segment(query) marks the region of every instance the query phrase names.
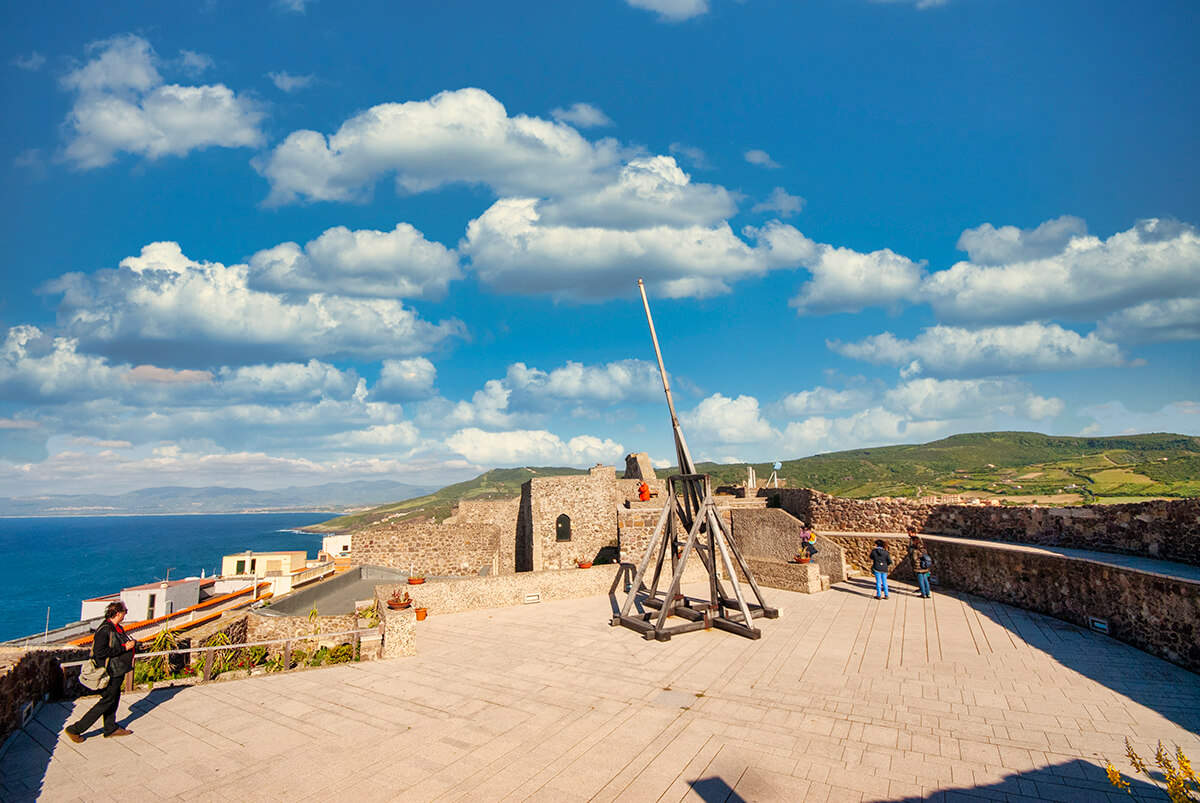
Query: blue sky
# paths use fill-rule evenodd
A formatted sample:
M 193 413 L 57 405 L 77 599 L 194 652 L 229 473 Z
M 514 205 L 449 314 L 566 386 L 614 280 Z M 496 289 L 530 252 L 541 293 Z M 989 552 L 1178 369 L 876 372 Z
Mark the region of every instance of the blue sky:
M 8 4 L 0 11 L 3 203 L 0 213 L 0 485 L 3 495 L 125 490 L 157 484 L 273 486 L 378 478 L 442 485 L 494 466 L 618 464 L 630 450 L 673 461 L 670 427 L 635 280 L 644 277 L 687 438 L 696 459 L 762 461 L 1006 428 L 1075 435 L 1168 431 L 1200 435 L 1200 144 L 1197 133 L 1200 9 L 1194 2 L 1024 2 L 1016 0 L 596 0 L 584 3 L 209 2 Z

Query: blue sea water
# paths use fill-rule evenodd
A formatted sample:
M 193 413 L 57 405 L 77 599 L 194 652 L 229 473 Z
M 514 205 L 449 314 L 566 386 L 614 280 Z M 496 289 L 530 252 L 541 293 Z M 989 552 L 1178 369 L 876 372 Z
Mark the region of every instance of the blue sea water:
M 265 514 L 35 518 L 0 518 L 0 554 L 8 559 L 0 584 L 0 642 L 44 631 L 48 607 L 50 629 L 79 620 L 81 601 L 165 578 L 169 568 L 171 579 L 219 573 L 222 556 L 245 551 L 305 550 L 314 559 L 323 536 L 289 531 L 293 528 L 328 520 L 332 513 L 283 513 Z

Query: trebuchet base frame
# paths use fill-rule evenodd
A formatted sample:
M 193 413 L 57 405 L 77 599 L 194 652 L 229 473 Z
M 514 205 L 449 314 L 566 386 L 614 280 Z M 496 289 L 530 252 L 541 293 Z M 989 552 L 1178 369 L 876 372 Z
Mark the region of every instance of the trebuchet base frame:
M 611 621 L 612 626 L 621 625 L 641 633 L 648 640 L 668 641 L 675 634 L 714 627 L 753 639 L 761 638 L 761 631 L 752 624 L 755 618 L 778 618 L 778 610 L 767 606 L 749 567 L 743 558 L 715 504 L 709 474 L 680 474 L 668 478 L 664 507 L 619 612 Z M 708 598 L 686 596 L 680 592 L 683 575 L 693 552 L 708 571 Z M 749 601 L 738 570 L 746 580 L 754 601 Z M 720 575 L 722 568 L 732 590 L 730 595 Z M 660 593 L 660 582 L 669 576 L 670 580 L 664 593 Z M 644 582 L 653 560 L 653 573 L 649 586 Z

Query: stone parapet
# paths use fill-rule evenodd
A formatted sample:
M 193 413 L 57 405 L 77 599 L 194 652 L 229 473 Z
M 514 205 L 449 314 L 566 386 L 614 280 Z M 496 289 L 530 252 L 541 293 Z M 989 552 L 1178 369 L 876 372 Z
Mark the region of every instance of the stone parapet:
M 1088 628 L 1092 616 L 1105 621 L 1109 636 L 1200 674 L 1200 582 L 1064 556 L 946 538 L 928 538 L 924 541 L 934 561 L 933 573 L 941 588 L 950 588 L 1052 616 Z
M 761 489 L 759 495 L 778 499 L 780 507 L 814 529 L 851 532 L 902 533 L 911 528 L 920 532 L 1135 555 L 1200 565 L 1200 499 L 1160 500 L 1118 505 L 1088 505 L 1076 507 L 995 507 L 922 503 L 905 500 L 861 500 L 843 499 L 809 489 Z
M 786 562 L 792 559 L 800 550 L 802 523 L 785 510 L 769 508 L 763 509 L 746 508 L 731 510 L 731 525 L 733 537 L 744 556 Z M 816 546 L 818 553 L 812 560 L 833 583 L 845 581 L 845 557 L 841 546 L 818 533 Z
M 351 553 L 356 563 L 408 570 L 413 567 L 426 574 L 443 575 L 475 574 L 486 567 L 490 573 L 514 572 L 519 499 L 499 500 L 462 501 L 453 516 L 440 523 L 428 518 L 383 523 L 351 534 Z
M 47 697 L 58 698 L 64 694 L 64 678 L 60 663 L 85 659 L 90 653 L 90 648 L 16 648 L 0 650 L 0 745 L 12 733 L 23 725 L 23 716 L 30 707 Z
M 376 600 L 385 600 L 396 588 L 408 591 L 413 599 L 413 607 L 425 607 L 430 615 L 513 606 L 527 604 L 531 596 L 542 602 L 608 594 L 612 587 L 619 567 L 615 565 L 600 565 L 585 569 L 570 569 L 529 572 L 493 577 L 483 577 L 429 582 L 416 586 L 384 583 L 376 588 Z M 697 559 L 689 562 L 682 581 L 689 583 L 702 581 L 708 576 Z M 618 588 L 618 598 L 623 599 L 623 590 Z
M 759 586 L 810 594 L 822 591 L 821 573 L 819 565 L 814 563 L 800 564 L 760 558 L 745 558 Z M 739 571 L 740 581 L 745 582 L 745 576 Z
M 281 615 L 273 615 L 259 611 L 252 611 L 247 614 L 247 635 L 245 643 L 283 639 L 303 639 L 315 642 L 314 650 L 324 646 L 332 647 L 347 641 L 347 637 L 323 638 L 321 634 L 340 633 L 357 629 L 357 614 L 352 614 L 314 617 L 311 621 L 308 617 Z M 271 645 L 269 652 L 273 655 L 282 652 L 282 645 Z

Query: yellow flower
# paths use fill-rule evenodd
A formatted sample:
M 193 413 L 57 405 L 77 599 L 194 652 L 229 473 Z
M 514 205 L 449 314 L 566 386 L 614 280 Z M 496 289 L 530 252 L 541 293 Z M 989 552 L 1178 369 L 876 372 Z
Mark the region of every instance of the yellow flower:
M 1124 780 L 1120 773 L 1114 765 L 1106 759 L 1105 768 L 1110 784 L 1120 789 L 1129 790 L 1130 784 Z

